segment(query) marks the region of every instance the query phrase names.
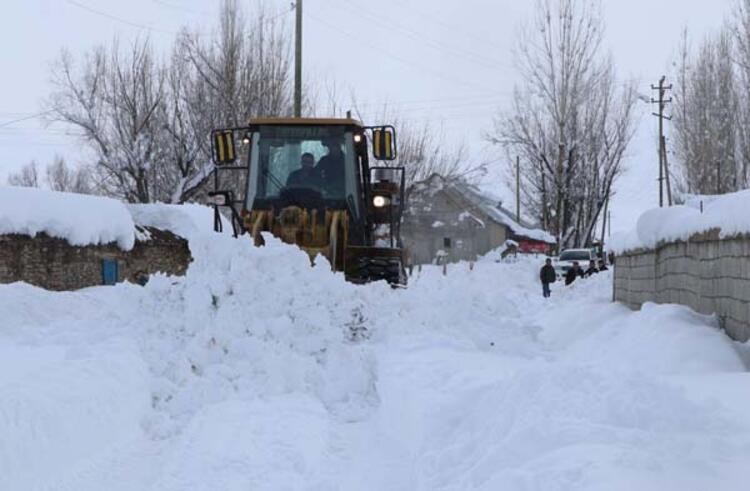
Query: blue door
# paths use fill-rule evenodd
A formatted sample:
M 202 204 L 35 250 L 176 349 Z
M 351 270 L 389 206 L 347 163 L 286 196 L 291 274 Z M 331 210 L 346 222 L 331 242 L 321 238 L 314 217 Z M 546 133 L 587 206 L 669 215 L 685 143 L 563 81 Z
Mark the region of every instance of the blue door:
M 102 285 L 114 285 L 117 283 L 119 275 L 119 269 L 118 265 L 117 260 L 109 259 L 103 259 L 102 262 Z

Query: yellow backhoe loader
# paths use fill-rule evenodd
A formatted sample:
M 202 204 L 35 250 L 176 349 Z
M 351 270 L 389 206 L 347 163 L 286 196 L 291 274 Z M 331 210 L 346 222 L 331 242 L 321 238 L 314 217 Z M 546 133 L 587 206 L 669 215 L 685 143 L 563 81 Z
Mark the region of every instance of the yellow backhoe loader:
M 220 129 L 212 132 L 213 159 L 215 164 L 213 191 L 209 193 L 218 214 L 220 207 L 229 207 L 236 233 L 249 233 L 256 247 L 263 245 L 262 232 L 268 232 L 285 242 L 299 246 L 313 260 L 320 254 L 328 259 L 334 272 L 343 272 L 348 280 L 357 283 L 385 280 L 394 285 L 406 285 L 406 277 L 400 235 L 400 226 L 404 196 L 404 167 L 371 166 L 369 160 L 392 161 L 396 158 L 396 135 L 393 126 L 366 127 L 354 119 L 264 118 L 251 120 L 246 127 Z

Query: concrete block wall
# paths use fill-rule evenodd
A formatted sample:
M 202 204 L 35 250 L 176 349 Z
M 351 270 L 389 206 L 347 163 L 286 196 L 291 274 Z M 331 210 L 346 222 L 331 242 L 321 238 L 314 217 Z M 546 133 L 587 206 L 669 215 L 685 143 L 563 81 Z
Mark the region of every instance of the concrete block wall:
M 744 342 L 750 339 L 750 236 L 740 236 L 720 239 L 718 230 L 699 234 L 684 242 L 662 243 L 653 250 L 642 250 L 630 252 L 617 257 L 614 276 L 614 299 L 637 310 L 645 302 L 682 304 L 700 313 L 717 315 L 722 326 L 733 339 Z

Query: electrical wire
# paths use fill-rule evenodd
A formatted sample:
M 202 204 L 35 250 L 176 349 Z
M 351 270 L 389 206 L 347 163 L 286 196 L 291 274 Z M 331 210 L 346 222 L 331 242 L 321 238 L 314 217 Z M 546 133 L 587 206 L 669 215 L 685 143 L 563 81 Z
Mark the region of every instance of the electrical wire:
M 141 29 L 162 34 L 177 35 L 177 31 L 168 31 L 133 22 L 111 14 L 95 9 L 74 0 L 66 0 L 66 3 L 88 12 L 129 26 L 134 28 Z
M 452 44 L 448 44 L 433 40 L 428 38 L 423 34 L 401 24 L 384 21 L 375 13 L 362 6 L 356 7 L 351 3 L 357 3 L 356 0 L 343 0 L 339 3 L 355 13 L 367 17 L 370 21 L 394 32 L 399 33 L 438 51 L 442 54 L 448 54 L 463 60 L 471 61 L 486 68 L 497 70 L 507 70 L 508 66 L 488 57 Z
M 401 57 L 383 49 L 382 46 L 378 46 L 364 39 L 360 36 L 342 29 L 337 26 L 314 15 L 309 13 L 305 13 L 306 16 L 325 26 L 357 41 L 361 44 L 367 45 L 377 52 L 400 62 L 414 69 L 418 69 L 423 72 L 431 73 L 435 77 L 476 90 L 477 89 L 487 92 L 491 92 L 491 89 L 466 81 L 454 79 L 447 76 L 442 72 L 436 71 L 409 60 Z
M 0 123 L 0 128 L 5 128 L 17 123 L 33 119 L 36 119 L 53 112 L 52 110 L 47 110 L 49 111 L 45 111 L 20 118 Z

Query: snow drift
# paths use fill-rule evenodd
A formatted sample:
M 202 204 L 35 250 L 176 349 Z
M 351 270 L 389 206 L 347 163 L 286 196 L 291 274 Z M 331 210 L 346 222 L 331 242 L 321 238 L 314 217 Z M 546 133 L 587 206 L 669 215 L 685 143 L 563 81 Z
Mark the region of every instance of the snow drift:
M 714 321 L 678 308 L 652 305 L 637 314 L 611 302 L 611 277 L 606 274 L 553 289 L 552 300 L 543 299 L 537 277 L 541 260 L 522 258 L 513 263 L 451 264 L 445 277 L 440 268 L 424 267 L 405 291 L 382 284 L 350 285 L 320 257 L 314 267 L 299 250 L 266 236 L 266 248 L 253 248 L 247 239 L 191 230 L 192 265 L 183 279 L 157 275 L 144 287 L 124 284 L 56 294 L 21 284 L 0 286 L 0 489 L 151 490 L 403 490 L 743 489 L 750 456 L 750 424 L 745 367 L 735 345 L 716 329 Z M 141 220 L 186 230 L 195 216 L 178 208 L 134 211 Z

